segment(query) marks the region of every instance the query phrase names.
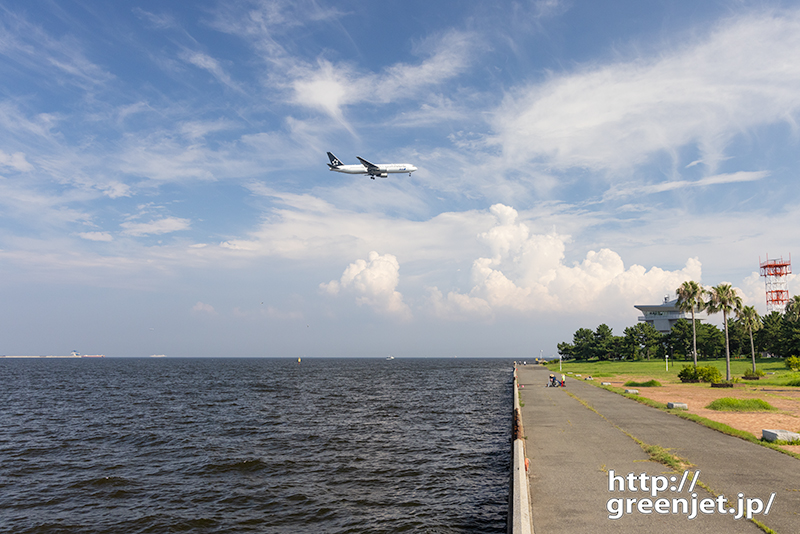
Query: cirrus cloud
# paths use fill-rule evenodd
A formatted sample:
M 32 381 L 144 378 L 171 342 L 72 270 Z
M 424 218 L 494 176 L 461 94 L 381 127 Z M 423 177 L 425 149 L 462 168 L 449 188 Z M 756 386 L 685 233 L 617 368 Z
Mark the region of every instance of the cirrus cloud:
M 113 237 L 107 232 L 82 232 L 77 235 L 83 239 L 94 241 L 102 241 L 107 242 L 113 240 Z
M 800 56 L 800 11 L 780 13 L 748 14 L 722 21 L 708 36 L 699 41 L 689 39 L 686 44 L 651 58 L 644 57 L 602 65 L 590 64 L 571 73 L 552 76 L 549 80 L 518 89 L 504 100 L 491 121 L 494 130 L 493 143 L 502 147 L 505 160 L 512 167 L 533 161 L 546 161 L 549 168 L 564 169 L 578 167 L 599 171 L 619 171 L 643 164 L 656 153 L 663 151 L 673 156 L 680 147 L 695 143 L 703 155 L 702 159 L 713 172 L 733 137 L 752 128 L 780 122 L 795 124 L 800 108 L 800 63 L 786 59 Z
M 178 231 L 190 229 L 190 220 L 188 219 L 173 217 L 167 217 L 162 219 L 142 223 L 126 222 L 119 224 L 124 229 L 122 234 L 136 237 L 150 235 L 159 235 Z

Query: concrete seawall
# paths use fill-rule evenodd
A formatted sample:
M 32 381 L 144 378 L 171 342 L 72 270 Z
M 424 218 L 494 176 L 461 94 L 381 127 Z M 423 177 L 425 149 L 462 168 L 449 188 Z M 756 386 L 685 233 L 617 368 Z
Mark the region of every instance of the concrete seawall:
M 533 534 L 531 509 L 525 452 L 525 443 L 519 399 L 519 386 L 517 378 L 517 370 L 515 361 L 513 376 L 513 422 L 512 463 L 511 484 L 509 496 L 509 509 L 508 532 L 512 534 Z

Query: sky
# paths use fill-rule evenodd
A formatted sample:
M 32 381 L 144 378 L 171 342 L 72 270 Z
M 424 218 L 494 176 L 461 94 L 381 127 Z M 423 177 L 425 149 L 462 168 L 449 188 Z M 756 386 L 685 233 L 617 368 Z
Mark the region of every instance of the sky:
M 709 286 L 730 282 L 762 315 L 767 310 L 759 261 L 790 256 L 800 236 L 798 169 L 800 149 L 800 7 L 796 2 L 740 1 L 335 1 L 314 0 L 157 2 L 6 0 L 0 6 L 0 299 L 0 354 L 104 354 L 108 356 L 431 357 L 499 357 L 521 359 L 552 355 L 578 328 L 609 324 L 617 336 L 638 320 L 635 305 L 660 303 L 687 279 Z M 360 156 L 376 163 L 411 163 L 419 170 L 382 179 L 328 172 L 327 150 L 349 165 Z

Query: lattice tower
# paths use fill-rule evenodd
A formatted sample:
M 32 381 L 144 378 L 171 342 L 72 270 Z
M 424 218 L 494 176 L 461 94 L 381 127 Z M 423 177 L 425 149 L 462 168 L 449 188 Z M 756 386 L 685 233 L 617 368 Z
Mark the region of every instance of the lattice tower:
M 789 298 L 789 294 L 787 286 L 787 275 L 792 273 L 791 268 L 791 258 L 784 260 L 783 258 L 771 260 L 767 258 L 765 261 L 760 263 L 760 275 L 765 278 L 767 313 L 774 311 L 783 313 Z

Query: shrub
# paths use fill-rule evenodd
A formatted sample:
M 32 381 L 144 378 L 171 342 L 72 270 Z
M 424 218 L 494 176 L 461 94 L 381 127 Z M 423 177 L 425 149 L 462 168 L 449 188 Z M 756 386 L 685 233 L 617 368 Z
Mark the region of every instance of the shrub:
M 653 379 L 646 382 L 627 381 L 623 386 L 640 387 L 661 387 L 662 385 L 661 383 Z M 598 375 L 593 375 L 596 376 Z
M 703 367 L 698 367 L 697 370 L 698 377 L 701 382 L 718 383 L 722 381 L 722 375 L 720 371 L 715 367 L 711 366 L 705 366 Z
M 800 357 L 796 356 L 791 356 L 785 359 L 785 363 L 786 367 L 794 371 L 800 371 Z
M 683 382 L 697 381 L 698 380 L 696 368 L 692 365 L 684 365 L 678 374 L 678 378 Z
M 762 399 L 740 399 L 727 397 L 714 400 L 705 408 L 720 411 L 733 411 L 740 412 L 763 411 L 772 411 L 777 409 Z
M 752 369 L 748 369 L 744 374 L 743 376 L 746 378 L 753 378 L 766 376 L 764 371 L 760 369 L 756 369 L 755 373 Z
M 716 367 L 710 366 L 701 366 L 696 368 L 691 365 L 684 365 L 680 372 L 678 374 L 678 378 L 683 382 L 699 381 L 704 382 L 717 383 L 722 381 L 722 376 L 720 372 Z

